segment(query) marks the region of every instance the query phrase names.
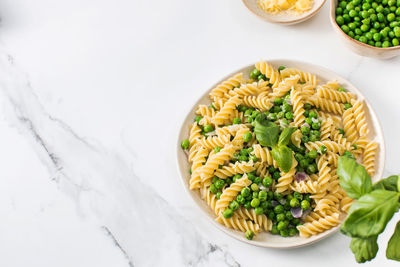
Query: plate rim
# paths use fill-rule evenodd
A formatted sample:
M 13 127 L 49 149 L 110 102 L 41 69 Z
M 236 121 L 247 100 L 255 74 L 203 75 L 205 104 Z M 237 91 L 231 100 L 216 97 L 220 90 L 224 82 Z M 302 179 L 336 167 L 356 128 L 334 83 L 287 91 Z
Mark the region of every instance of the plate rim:
M 183 153 L 180 145 L 181 141 L 180 137 L 183 131 L 188 130 L 188 125 L 185 123 L 192 114 L 199 102 L 218 84 L 237 73 L 254 65 L 254 64 L 248 64 L 226 75 L 207 89 L 207 90 L 194 100 L 184 115 L 177 133 L 176 153 L 175 160 L 181 183 L 185 191 L 198 210 L 200 210 L 202 215 L 208 218 L 207 221 L 209 221 L 220 230 L 229 236 L 234 238 L 242 242 L 255 246 L 267 248 L 284 249 L 296 248 L 311 245 L 329 236 L 338 231 L 343 221 L 337 226 L 317 235 L 308 238 L 304 238 L 304 241 L 292 245 L 287 243 L 269 243 L 264 241 L 250 240 L 246 239 L 243 234 L 239 235 L 237 231 L 224 226 L 215 221 L 215 219 L 210 216 L 192 196 L 193 190 L 190 190 L 186 181 L 185 175 L 181 168 L 179 157 L 179 153 Z M 331 75 L 339 77 L 353 88 L 357 96 L 361 96 L 368 108 L 371 117 L 375 118 L 374 122 L 377 130 L 376 137 L 378 134 L 383 137 L 379 142 L 379 151 L 382 162 L 379 162 L 379 168 L 376 172 L 373 181 L 377 181 L 381 179 L 383 174 L 386 162 L 386 144 L 381 123 L 375 111 L 366 97 L 360 90 L 344 77 L 329 69 L 316 64 L 311 63 L 295 59 L 273 58 L 264 61 L 274 65 L 281 64 L 278 62 L 290 62 L 296 65 L 307 65 L 313 68 L 316 68 Z

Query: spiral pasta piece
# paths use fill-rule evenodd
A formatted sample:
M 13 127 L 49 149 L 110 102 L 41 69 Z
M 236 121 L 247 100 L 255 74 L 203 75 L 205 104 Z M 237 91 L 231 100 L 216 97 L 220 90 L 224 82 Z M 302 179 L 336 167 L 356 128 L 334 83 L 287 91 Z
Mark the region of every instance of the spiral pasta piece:
M 291 140 L 292 144 L 299 148 L 301 144 L 301 142 L 302 134 L 300 130 L 299 129 L 295 131 L 291 136 Z
M 317 95 L 322 98 L 330 99 L 330 100 L 342 103 L 350 103 L 353 98 L 354 100 L 354 96 L 352 93 L 346 92 L 342 92 L 335 90 L 333 90 L 325 86 L 317 86 Z
M 281 80 L 279 71 L 275 69 L 274 69 L 272 65 L 266 62 L 261 61 L 255 64 L 255 68 L 257 69 L 268 78 L 270 83 L 272 84 L 272 88 L 276 88 Z
M 282 79 L 283 79 L 290 76 L 299 75 L 302 82 L 308 83 L 314 86 L 318 85 L 317 84 L 317 80 L 316 76 L 310 73 L 301 71 L 301 70 L 294 68 L 285 68 L 285 69 L 281 71 L 281 75 Z
M 236 106 L 240 105 L 242 102 L 242 100 L 239 95 L 237 95 L 228 99 L 228 100 L 221 109 L 212 119 L 212 123 L 216 125 L 221 125 L 230 120 L 232 116 L 232 115 L 236 109 Z
M 348 213 L 349 210 L 354 201 L 354 200 L 347 196 L 346 196 L 341 200 L 340 205 L 340 209 L 344 212 Z
M 337 130 L 333 130 L 331 139 L 335 142 L 341 145 L 347 149 L 345 150 L 350 150 L 351 144 L 352 143 L 348 142 L 346 138 Z
M 328 117 L 328 118 L 323 121 L 322 121 L 320 130 L 321 136 L 321 141 L 328 140 L 329 140 L 330 137 L 333 129 L 333 121 L 331 117 Z
M 229 92 L 227 96 L 230 97 L 237 95 L 238 95 L 241 97 L 253 95 L 257 95 L 264 91 L 268 90 L 268 83 L 264 81 L 258 81 L 260 82 L 255 82 L 248 84 L 244 84 L 241 86 Z
M 241 218 L 237 215 L 235 214 L 230 218 L 226 218 L 221 214 L 220 213 L 216 219 L 216 221 L 229 228 L 230 228 L 244 232 L 250 230 L 254 232 L 256 234 L 260 231 L 260 227 L 259 225 L 252 222 L 252 221 Z
M 281 172 L 281 176 L 278 180 L 278 182 L 275 187 L 276 191 L 276 192 L 281 193 L 289 190 L 290 188 L 290 184 L 293 182 L 294 176 L 296 172 L 297 161 L 293 158 L 293 161 L 291 169 L 288 173 Z
M 222 179 L 227 179 L 225 178 L 230 177 L 236 174 L 242 174 L 251 172 L 255 170 L 256 169 L 253 162 L 252 161 L 246 162 L 239 162 L 239 161 L 234 164 L 230 163 L 229 165 L 224 166 L 221 168 L 216 170 L 215 175 L 216 176 Z
M 274 88 L 272 93 L 270 95 L 271 98 L 283 97 L 286 94 L 292 89 L 293 89 L 299 80 L 301 78 L 297 75 L 295 76 L 291 76 L 287 78 L 286 78 L 279 83 L 277 87 Z
M 335 142 L 326 140 L 327 141 L 323 141 L 309 142 L 305 144 L 305 145 L 308 150 L 318 150 L 321 146 L 325 146 L 327 149 L 327 151 L 329 151 L 340 154 L 341 155 L 348 149 L 342 145 Z
M 315 85 L 309 84 L 310 83 L 305 83 L 305 84 L 301 86 L 297 86 L 301 92 L 302 95 L 307 96 L 311 96 L 315 94 Z
M 215 116 L 216 112 L 213 108 L 206 105 L 199 105 L 198 110 L 197 108 L 196 114 L 203 116 L 207 116 L 211 118 L 211 117 Z
M 215 194 L 212 194 L 209 188 L 210 187 L 203 186 L 201 189 L 201 195 L 202 199 L 206 201 L 207 205 L 214 211 L 215 211 L 216 203 L 218 199 L 217 199 Z
M 342 115 L 344 110 L 343 104 L 327 99 L 315 96 L 312 96 L 308 98 L 308 99 L 310 103 L 324 111 L 331 112 L 335 114 L 337 114 Z
M 309 237 L 330 229 L 338 225 L 339 225 L 340 221 L 339 217 L 339 213 L 334 213 L 331 215 L 329 215 L 314 221 L 303 224 L 304 225 L 297 226 L 298 231 L 299 230 L 301 238 L 302 237 Z
M 245 106 L 252 107 L 256 108 L 263 112 L 269 110 L 273 105 L 268 97 L 252 96 L 246 96 L 243 98 L 243 102 Z
M 218 128 L 215 130 L 217 135 L 219 136 L 228 135 L 235 136 L 238 131 L 238 130 L 246 128 L 247 129 L 249 128 L 244 124 L 234 124 L 236 125 L 231 125 Z
M 253 147 L 252 155 L 253 154 L 259 159 L 261 163 L 267 163 L 268 165 L 276 165 L 276 163 L 274 164 L 274 161 L 272 157 L 271 152 L 267 147 L 262 147 L 262 146 L 258 144 L 255 144 L 251 147 Z
M 323 192 L 324 190 L 325 192 L 329 184 L 331 177 L 330 173 L 331 169 L 328 165 L 328 163 L 325 155 L 320 157 L 319 157 L 317 161 L 317 166 L 319 173 L 319 177 L 317 181 L 319 187 L 319 191 Z
M 243 81 L 243 73 L 239 73 L 229 78 L 225 81 L 213 88 L 210 93 L 210 96 L 213 101 L 218 101 L 219 99 L 223 99 L 228 100 L 225 96 L 228 92 L 236 87 L 240 86 L 240 85 Z
M 367 171 L 370 176 L 373 176 L 375 173 L 375 157 L 376 151 L 378 146 L 376 142 L 370 141 L 366 146 L 363 155 L 363 164 Z
M 258 215 L 255 213 L 255 209 L 247 209 L 243 207 L 240 207 L 236 212 L 237 215 L 242 218 L 247 220 L 251 220 L 255 223 L 259 225 L 261 227 L 266 231 L 270 231 L 272 228 L 272 221 L 267 218 L 264 214 Z
M 216 147 L 223 147 L 227 144 L 231 142 L 230 141 L 231 136 L 229 135 L 223 135 L 219 136 L 216 136 L 202 137 L 199 142 L 202 146 L 210 150 L 215 148 Z
M 237 180 L 224 190 L 216 204 L 215 210 L 217 215 L 218 214 L 228 207 L 230 203 L 240 192 L 243 188 L 248 186 L 252 183 L 251 182 L 245 174 L 243 177 Z
M 356 126 L 360 137 L 365 137 L 368 133 L 368 129 L 365 114 L 364 103 L 359 100 L 352 100 L 353 109 L 353 113 L 355 121 Z
M 233 155 L 235 151 L 235 147 L 231 144 L 227 144 L 221 151 L 217 153 L 210 156 L 209 157 L 205 164 L 199 170 L 201 179 L 203 184 L 207 186 L 211 185 L 211 179 L 213 176 L 214 172 L 218 169 L 219 165 L 224 165 L 225 162 L 228 161 L 233 158 Z
M 301 182 L 294 181 L 290 186 L 293 191 L 301 193 L 313 193 L 313 194 L 317 192 L 319 188 L 318 183 L 315 181 L 309 180 L 307 181 L 299 181 Z
M 204 147 L 200 147 L 197 152 L 193 159 L 193 163 L 191 168 L 192 172 L 191 179 L 190 177 L 189 183 L 190 190 L 200 188 L 201 183 L 201 179 L 200 175 L 199 170 L 203 165 L 206 161 L 206 159 L 208 155 L 208 150 Z
M 298 90 L 294 89 L 292 89 L 291 94 L 291 100 L 293 105 L 294 125 L 297 127 L 299 127 L 304 123 L 305 119 L 304 112 L 305 112 L 303 100 L 301 94 Z
M 353 107 L 344 111 L 343 116 L 343 126 L 345 134 L 348 140 L 353 143 L 359 137 L 358 134 L 357 128 L 355 123 L 354 112 L 354 107 Z

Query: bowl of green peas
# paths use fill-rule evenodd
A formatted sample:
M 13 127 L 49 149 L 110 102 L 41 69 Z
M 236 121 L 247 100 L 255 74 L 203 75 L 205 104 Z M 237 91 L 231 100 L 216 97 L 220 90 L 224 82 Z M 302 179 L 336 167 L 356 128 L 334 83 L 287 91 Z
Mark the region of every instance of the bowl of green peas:
M 400 0 L 332 0 L 331 5 L 331 12 L 330 17 L 334 30 L 340 35 L 346 46 L 356 53 L 363 56 L 385 59 L 394 57 L 400 54 Z

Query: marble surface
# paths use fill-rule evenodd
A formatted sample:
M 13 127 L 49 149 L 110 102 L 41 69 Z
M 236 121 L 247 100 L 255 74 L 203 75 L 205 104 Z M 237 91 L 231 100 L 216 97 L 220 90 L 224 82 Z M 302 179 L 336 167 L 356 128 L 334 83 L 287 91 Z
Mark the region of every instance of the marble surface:
M 308 247 L 288 250 L 263 249 L 244 244 L 215 229 L 209 221 L 203 217 L 183 190 L 175 166 L 175 147 L 178 129 L 185 113 L 196 99 L 216 81 L 233 70 L 260 59 L 283 58 L 303 60 L 326 67 L 347 78 L 361 90 L 370 101 L 382 123 L 387 144 L 386 175 L 400 172 L 398 161 L 400 121 L 399 91 L 400 58 L 383 61 L 360 57 L 347 50 L 338 40 L 329 23 L 327 4 L 313 19 L 301 24 L 287 27 L 268 24 L 253 16 L 239 0 L 199 1 L 174 0 L 169 1 L 87 0 L 52 1 L 48 0 L 3 0 L 0 4 L 0 99 L 2 114 L 0 118 L 0 152 L 1 166 L 0 209 L 2 213 L 0 224 L 0 266 L 259 266 L 269 264 L 284 266 L 356 266 L 348 246 L 350 240 L 339 233 Z M 396 216 L 380 239 L 381 250 L 372 265 L 395 266 L 395 262 L 385 260 L 384 247 L 400 215 Z

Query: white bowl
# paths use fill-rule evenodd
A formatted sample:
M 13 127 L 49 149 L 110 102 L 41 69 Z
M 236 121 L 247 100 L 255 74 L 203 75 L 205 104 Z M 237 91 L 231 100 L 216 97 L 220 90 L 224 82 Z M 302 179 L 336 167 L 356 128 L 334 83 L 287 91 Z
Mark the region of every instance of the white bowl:
M 176 146 L 177 152 L 177 165 L 183 185 L 186 191 L 194 201 L 196 205 L 200 209 L 202 214 L 208 217 L 210 221 L 219 229 L 231 236 L 239 240 L 256 246 L 276 248 L 290 248 L 303 246 L 313 243 L 322 239 L 337 231 L 339 226 L 317 235 L 307 238 L 297 236 L 284 238 L 279 236 L 264 232 L 259 233 L 254 240 L 249 241 L 244 236 L 243 232 L 230 229 L 214 221 L 215 215 L 205 202 L 201 198 L 197 191 L 189 190 L 190 168 L 186 155 L 180 146 L 181 141 L 188 138 L 189 134 L 189 126 L 193 123 L 195 116 L 195 112 L 199 104 L 207 104 L 211 103 L 208 95 L 211 89 L 236 73 L 243 72 L 246 79 L 253 68 L 254 70 L 254 65 L 249 65 L 228 75 L 216 83 L 207 90 L 200 99 L 195 102 L 191 110 L 186 116 L 180 129 Z M 330 80 L 336 80 L 345 88 L 357 95 L 358 98 L 365 100 L 366 106 L 366 118 L 368 123 L 369 131 L 368 138 L 378 143 L 379 147 L 376 158 L 376 173 L 373 178 L 374 181 L 381 179 L 383 172 L 385 160 L 385 144 L 382 129 L 375 113 L 371 106 L 359 90 L 347 80 L 331 71 L 319 66 L 299 61 L 289 60 L 267 60 L 276 68 L 282 65 L 288 67 L 294 67 L 316 75 L 318 79 L 322 82 Z M 343 213 L 341 220 L 346 216 Z
M 311 9 L 308 11 L 296 16 L 286 13 L 288 12 L 284 12 L 277 14 L 271 14 L 266 12 L 258 6 L 257 0 L 241 0 L 244 4 L 249 10 L 251 12 L 258 17 L 268 22 L 280 24 L 289 25 L 296 24 L 307 20 L 316 14 L 321 8 L 324 4 L 326 0 L 314 0 L 314 3 Z

